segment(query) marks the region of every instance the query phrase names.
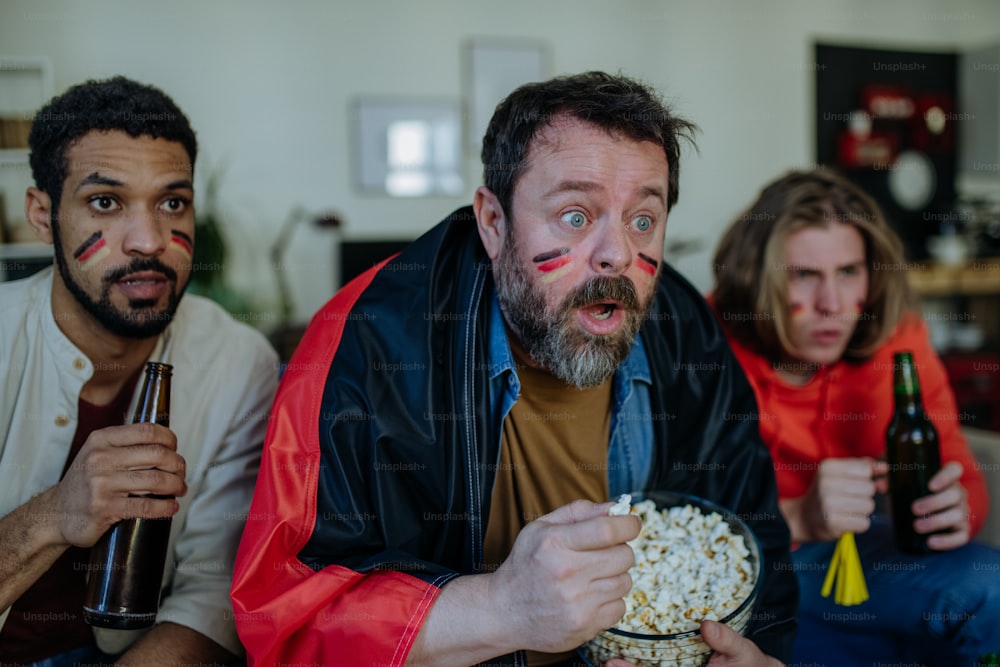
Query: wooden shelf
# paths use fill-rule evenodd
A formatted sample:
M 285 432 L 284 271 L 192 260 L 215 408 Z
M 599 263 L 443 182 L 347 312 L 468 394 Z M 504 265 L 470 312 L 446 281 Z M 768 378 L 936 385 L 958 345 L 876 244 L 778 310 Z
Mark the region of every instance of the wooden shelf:
M 6 243 L 5 248 L 11 248 L 34 237 L 23 218 L 24 195 L 26 188 L 33 184 L 29 161 L 29 150 L 26 146 L 25 135 L 35 114 L 53 94 L 53 69 L 50 59 L 43 57 L 0 55 L 0 135 L 0 224 L 0 243 Z M 2 258 L 26 250 L 3 250 Z
M 981 258 L 967 261 L 959 265 L 945 265 L 930 262 L 913 265 L 908 272 L 908 279 L 913 290 L 918 294 L 924 296 L 966 296 L 1000 294 L 1000 258 Z

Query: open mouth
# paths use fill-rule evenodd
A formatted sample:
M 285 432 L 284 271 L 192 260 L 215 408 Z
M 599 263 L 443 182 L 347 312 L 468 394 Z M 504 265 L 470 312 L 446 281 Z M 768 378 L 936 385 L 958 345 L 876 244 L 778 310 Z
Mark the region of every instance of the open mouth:
M 579 326 L 586 332 L 594 336 L 616 335 L 631 317 L 639 312 L 640 304 L 635 288 L 629 279 L 622 276 L 598 276 L 589 280 L 570 294 L 567 298 L 565 307 L 575 312 Z
M 127 274 L 115 282 L 129 299 L 152 299 L 159 298 L 168 287 L 169 281 L 167 277 L 158 271 L 140 271 Z
M 604 321 L 610 318 L 617 308 L 617 304 L 611 303 L 593 305 L 589 310 L 590 316 L 599 321 Z
M 591 334 L 600 336 L 612 334 L 619 331 L 624 322 L 627 311 L 621 302 L 611 301 L 591 303 L 579 309 L 579 320 L 582 327 Z

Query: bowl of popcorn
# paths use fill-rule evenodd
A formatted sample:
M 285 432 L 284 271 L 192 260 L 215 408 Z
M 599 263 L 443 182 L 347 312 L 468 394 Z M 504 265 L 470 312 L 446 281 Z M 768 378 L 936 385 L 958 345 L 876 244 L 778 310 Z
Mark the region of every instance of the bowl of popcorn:
M 700 667 L 707 663 L 712 651 L 700 636 L 700 622 L 706 619 L 719 621 L 742 634 L 749 626 L 760 586 L 762 564 L 760 543 L 746 524 L 731 511 L 707 500 L 681 493 L 662 491 L 622 497 L 609 513 L 633 513 L 642 520 L 643 527 L 638 537 L 629 543 L 635 554 L 635 563 L 630 571 L 634 586 L 625 598 L 626 612 L 618 624 L 601 633 L 581 648 L 580 653 L 591 665 L 597 666 L 613 658 L 623 658 L 641 667 Z

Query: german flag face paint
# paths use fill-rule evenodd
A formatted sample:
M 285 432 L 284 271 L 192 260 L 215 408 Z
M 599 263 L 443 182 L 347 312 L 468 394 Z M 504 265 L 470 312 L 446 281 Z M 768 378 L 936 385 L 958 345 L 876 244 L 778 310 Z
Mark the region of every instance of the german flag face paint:
M 799 303 L 791 303 L 789 309 L 792 317 L 798 317 L 804 314 L 805 310 L 804 305 Z
M 171 230 L 170 246 L 179 250 L 185 255 L 186 259 L 190 261 L 193 256 L 193 239 L 187 234 L 177 230 Z
M 856 314 L 860 316 L 864 311 L 865 307 L 865 301 L 863 300 L 858 300 L 858 301 L 856 305 Z
M 97 231 L 81 244 L 73 254 L 74 259 L 82 269 L 88 270 L 100 264 L 110 253 L 110 249 L 101 231 Z
M 651 276 L 654 276 L 658 267 L 658 262 L 650 257 L 639 252 L 637 255 L 638 261 L 636 262 L 637 266 Z
M 538 271 L 543 274 L 541 279 L 543 283 L 551 283 L 569 272 L 571 268 L 570 263 L 571 261 L 570 248 L 561 248 L 540 254 L 531 259 L 536 263 Z

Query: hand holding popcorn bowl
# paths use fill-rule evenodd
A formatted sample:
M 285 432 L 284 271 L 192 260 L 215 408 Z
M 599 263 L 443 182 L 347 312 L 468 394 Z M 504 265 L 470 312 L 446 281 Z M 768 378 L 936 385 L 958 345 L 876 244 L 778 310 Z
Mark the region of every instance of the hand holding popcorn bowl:
M 747 525 L 729 510 L 701 498 L 680 493 L 663 491 L 637 495 L 630 510 L 644 522 L 641 534 L 630 543 L 635 553 L 635 563 L 630 572 L 634 585 L 626 598 L 626 613 L 615 626 L 599 634 L 579 651 L 592 666 L 600 665 L 613 658 L 623 658 L 640 667 L 700 667 L 708 662 L 712 651 L 702 638 L 699 628 L 702 619 L 716 620 L 742 634 L 749 625 L 760 586 L 762 563 L 759 542 Z M 623 512 L 628 505 L 627 497 L 622 497 L 611 513 Z

